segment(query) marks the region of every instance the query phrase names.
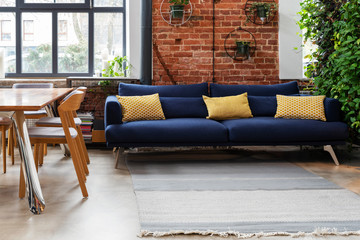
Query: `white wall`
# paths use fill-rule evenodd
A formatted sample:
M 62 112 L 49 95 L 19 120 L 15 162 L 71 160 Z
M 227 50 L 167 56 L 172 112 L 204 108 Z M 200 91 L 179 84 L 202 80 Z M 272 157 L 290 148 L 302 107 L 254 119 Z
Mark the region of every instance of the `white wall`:
M 131 77 L 140 78 L 140 66 L 141 60 L 140 62 L 141 50 L 141 12 L 140 14 L 141 8 L 141 0 L 127 0 L 127 38 L 127 55 L 129 56 L 129 60 L 133 67 Z
M 302 38 L 297 34 L 301 31 L 299 27 L 296 23 L 301 17 L 297 14 L 300 10 L 300 4 L 301 0 L 279 0 L 279 61 L 280 79 L 303 79 L 303 60 L 301 44 L 302 44 Z M 293 50 L 296 46 L 299 50 Z

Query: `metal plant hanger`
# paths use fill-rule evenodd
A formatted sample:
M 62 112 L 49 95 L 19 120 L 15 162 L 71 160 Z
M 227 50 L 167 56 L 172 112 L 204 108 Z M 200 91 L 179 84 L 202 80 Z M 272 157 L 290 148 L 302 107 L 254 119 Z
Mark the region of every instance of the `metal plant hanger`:
M 226 52 L 229 57 L 237 61 L 242 61 L 250 59 L 254 54 L 256 49 L 256 40 L 253 34 L 247 30 L 243 29 L 239 27 L 233 30 L 234 31 L 229 32 L 225 39 L 224 43 L 224 47 Z
M 160 6 L 160 11 L 162 19 L 170 25 L 177 26 L 183 25 L 184 24 L 189 21 L 192 15 L 193 10 L 193 6 L 190 0 L 188 1 L 190 2 L 182 7 L 183 8 L 174 6 L 169 3 L 169 0 L 163 0 Z
M 245 5 L 245 13 L 247 20 L 247 22 L 251 22 L 258 25 L 264 25 L 270 23 L 274 18 L 277 12 L 277 5 L 274 0 L 247 0 L 246 4 Z

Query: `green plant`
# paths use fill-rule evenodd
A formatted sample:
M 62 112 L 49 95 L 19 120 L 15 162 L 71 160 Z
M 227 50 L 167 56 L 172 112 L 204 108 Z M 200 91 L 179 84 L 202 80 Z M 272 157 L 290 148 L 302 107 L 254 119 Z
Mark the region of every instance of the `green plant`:
M 312 62 L 316 62 L 316 64 L 309 64 L 306 68 L 306 76 L 312 79 L 316 88 L 316 94 L 321 94 L 338 99 L 341 104 L 341 108 L 344 113 L 344 119 L 347 123 L 351 131 L 351 140 L 359 139 L 360 133 L 360 50 L 360 0 L 304 0 L 301 5 L 300 20 L 298 23 L 301 29 L 306 30 L 303 34 L 305 41 L 311 41 L 319 47 L 306 57 Z
M 276 3 L 258 2 L 253 2 L 249 8 L 248 11 L 249 11 L 249 15 L 256 15 L 263 21 L 265 21 L 265 19 L 270 17 L 273 14 L 272 11 L 277 9 L 277 5 Z M 248 17 L 247 22 L 251 20 Z
M 241 41 L 236 39 L 235 42 L 235 44 L 240 45 L 250 45 L 250 42 L 245 41 Z
M 130 75 L 132 66 L 125 55 L 124 57 L 117 56 L 112 60 L 108 61 L 109 65 L 106 69 L 103 69 L 102 77 L 126 77 Z M 98 82 L 98 85 L 102 87 L 105 92 L 105 90 L 106 86 L 110 86 L 111 82 L 107 80 L 103 80 Z
M 169 0 L 169 3 L 171 3 L 175 5 L 188 5 L 189 4 L 189 0 Z
M 125 77 L 130 75 L 130 73 L 132 66 L 129 62 L 127 58 L 127 56 L 122 57 L 118 56 L 117 55 L 114 59 L 109 61 L 109 66 L 105 69 L 103 69 L 102 77 Z

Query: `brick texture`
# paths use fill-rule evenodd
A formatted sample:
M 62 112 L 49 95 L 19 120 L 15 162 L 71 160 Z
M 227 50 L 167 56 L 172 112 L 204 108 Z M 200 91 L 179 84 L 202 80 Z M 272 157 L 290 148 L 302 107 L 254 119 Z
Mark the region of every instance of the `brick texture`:
M 256 25 L 250 22 L 246 23 L 245 8 L 246 0 L 216 0 L 215 23 L 215 82 L 223 84 L 274 84 L 279 83 L 278 31 L 278 13 L 271 22 L 265 25 Z M 171 26 L 162 19 L 160 11 L 160 6 L 163 0 L 153 0 L 153 41 L 158 47 L 159 52 L 163 61 L 173 77 L 175 84 L 188 84 L 206 82 L 212 82 L 213 56 L 212 48 L 213 41 L 212 4 L 212 0 L 191 0 L 193 7 L 193 14 L 190 20 L 182 26 Z M 257 47 L 254 56 L 248 60 L 242 61 L 236 61 L 227 56 L 224 45 L 225 39 L 228 33 L 238 27 L 241 27 L 251 32 L 256 37 Z M 161 64 L 155 51 L 153 52 L 153 84 L 158 85 L 163 85 L 174 84 L 169 77 Z M 167 0 L 165 0 L 163 6 L 167 6 Z M 235 41 L 229 43 L 235 46 Z

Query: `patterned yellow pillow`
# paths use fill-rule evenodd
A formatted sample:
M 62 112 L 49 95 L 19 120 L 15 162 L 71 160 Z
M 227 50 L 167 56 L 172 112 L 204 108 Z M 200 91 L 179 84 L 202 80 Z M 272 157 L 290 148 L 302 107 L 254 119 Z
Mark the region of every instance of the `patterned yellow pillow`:
M 164 120 L 165 118 L 161 105 L 159 97 L 159 94 L 152 94 L 154 95 L 136 96 L 127 96 L 123 97 L 118 95 L 117 98 L 122 108 L 122 113 L 123 117 L 122 121 L 127 122 L 131 121 L 150 120 Z
M 277 109 L 276 113 L 275 118 L 301 119 L 309 119 L 326 121 L 324 106 L 324 102 L 325 96 L 290 96 L 276 95 L 277 101 Z

